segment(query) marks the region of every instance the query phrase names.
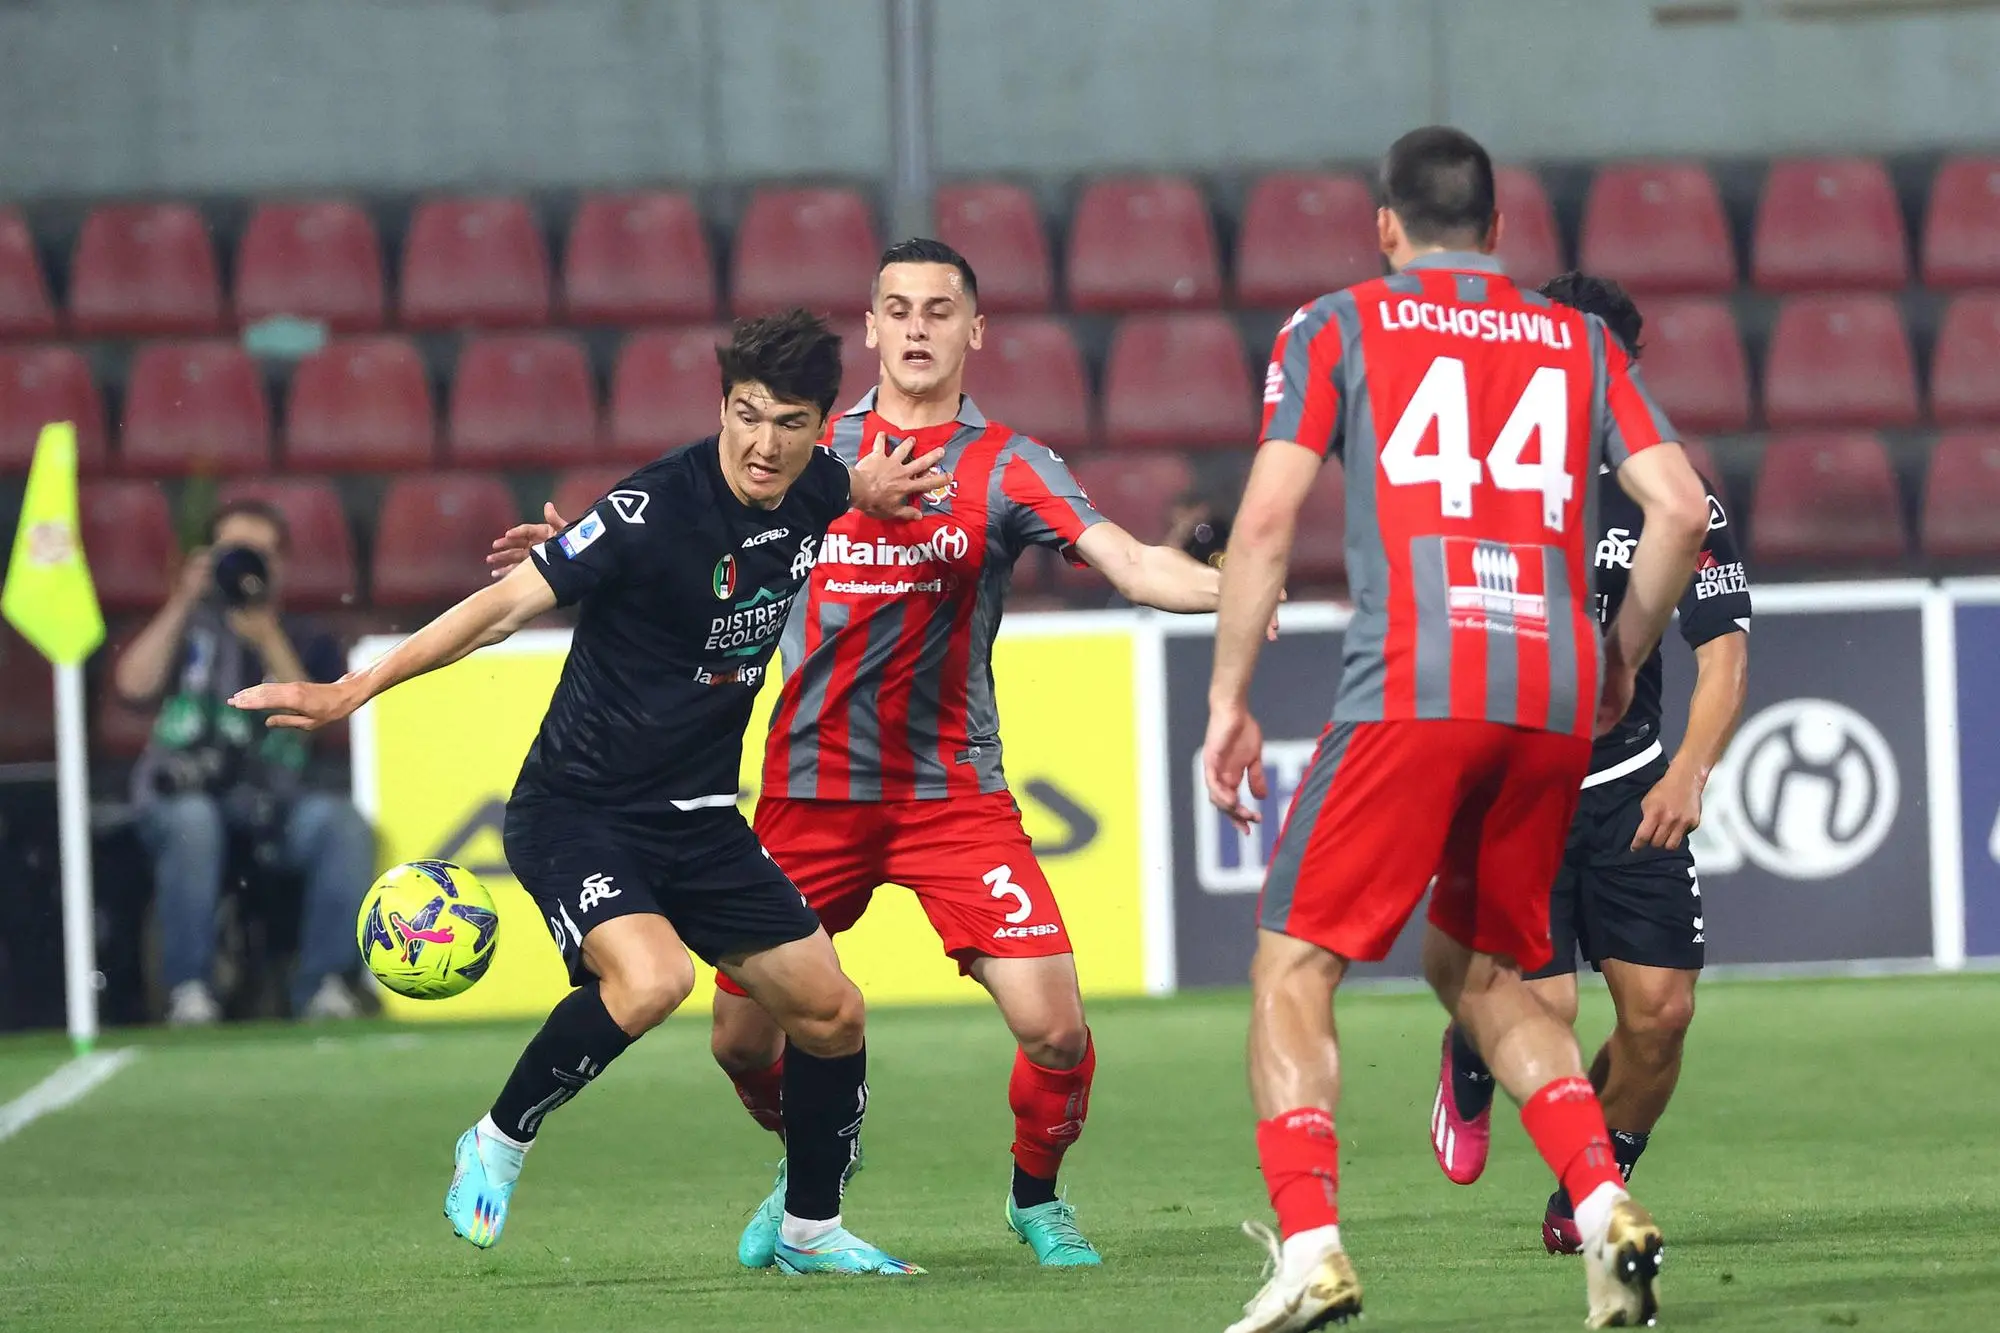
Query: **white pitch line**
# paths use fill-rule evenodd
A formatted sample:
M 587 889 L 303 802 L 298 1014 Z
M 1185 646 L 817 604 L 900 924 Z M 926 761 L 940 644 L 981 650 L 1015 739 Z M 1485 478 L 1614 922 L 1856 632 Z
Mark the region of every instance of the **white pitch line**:
M 20 1096 L 0 1107 L 0 1142 L 4 1142 L 41 1117 L 74 1104 L 109 1079 L 138 1055 L 135 1048 L 122 1048 L 117 1050 L 98 1052 L 72 1059 Z

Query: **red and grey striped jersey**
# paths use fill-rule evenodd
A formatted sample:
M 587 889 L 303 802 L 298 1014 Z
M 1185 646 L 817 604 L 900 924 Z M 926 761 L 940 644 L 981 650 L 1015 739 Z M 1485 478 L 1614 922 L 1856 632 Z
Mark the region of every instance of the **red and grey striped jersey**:
M 932 799 L 1005 790 L 991 657 L 1012 567 L 1031 545 L 1065 549 L 1101 518 L 1058 455 L 1039 442 L 986 419 L 966 396 L 955 421 L 915 431 L 900 430 L 878 416 L 873 392 L 831 424 L 824 443 L 850 466 L 881 435 L 895 444 L 914 436 L 917 454 L 943 446 L 950 483 L 922 499 L 918 519 L 883 521 L 852 511 L 835 522 L 821 543 L 806 597 L 794 605 L 780 646 L 785 676 L 767 742 L 763 793 L 791 799 L 862 800 Z
M 1265 386 L 1262 440 L 1289 440 L 1345 461 L 1346 551 L 1355 615 L 1345 637 L 1343 672 L 1333 717 L 1345 721 L 1421 718 L 1479 719 L 1589 737 L 1599 685 L 1602 652 L 1591 597 L 1591 552 L 1600 461 L 1615 470 L 1635 453 L 1676 436 L 1604 323 L 1515 286 L 1488 255 L 1449 253 L 1423 257 L 1396 275 L 1356 285 L 1298 310 L 1278 335 Z

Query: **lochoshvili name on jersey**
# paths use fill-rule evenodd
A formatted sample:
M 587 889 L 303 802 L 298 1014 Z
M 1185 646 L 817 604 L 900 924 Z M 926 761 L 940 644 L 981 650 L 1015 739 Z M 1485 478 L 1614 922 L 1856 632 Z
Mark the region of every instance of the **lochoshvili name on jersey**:
M 1378 313 L 1383 329 L 1390 331 L 1418 329 L 1493 343 L 1529 342 L 1559 351 L 1571 350 L 1573 344 L 1568 325 L 1540 312 L 1450 306 L 1407 298 L 1393 303 L 1385 299 L 1378 302 Z

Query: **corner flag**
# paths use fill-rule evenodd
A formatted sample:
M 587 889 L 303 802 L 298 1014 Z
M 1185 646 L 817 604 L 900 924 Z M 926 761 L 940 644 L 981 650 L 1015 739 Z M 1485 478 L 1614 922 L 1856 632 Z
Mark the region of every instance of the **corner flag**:
M 79 537 L 76 432 L 71 422 L 46 424 L 38 439 L 0 601 L 0 614 L 51 662 L 64 666 L 83 662 L 104 639 L 105 626 Z

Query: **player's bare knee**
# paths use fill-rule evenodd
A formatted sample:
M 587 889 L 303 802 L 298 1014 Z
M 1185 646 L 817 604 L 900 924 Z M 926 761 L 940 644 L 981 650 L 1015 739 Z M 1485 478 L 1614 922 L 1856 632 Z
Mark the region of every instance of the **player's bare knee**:
M 1618 1021 L 1625 1031 L 1645 1045 L 1659 1048 L 1668 1053 L 1677 1050 L 1693 1021 L 1695 1000 L 1691 988 L 1683 990 L 1663 990 L 1646 997 L 1643 1003 L 1628 1005 Z
M 824 1058 L 835 1058 L 851 1054 L 862 1047 L 865 1028 L 865 1004 L 857 987 L 843 976 L 841 984 L 799 1005 L 785 1024 L 785 1030 L 791 1041 L 810 1054 Z
M 747 1003 L 716 1008 L 711 1030 L 711 1053 L 718 1065 L 730 1073 L 753 1072 L 770 1068 L 782 1056 L 785 1037 L 783 1031 L 767 1021 L 762 1011 Z
M 659 1025 L 687 999 L 694 986 L 693 967 L 684 954 L 678 957 L 628 961 L 600 982 L 600 995 L 613 1018 L 628 1034 L 636 1035 Z
M 1080 1011 L 1072 1014 L 1050 1016 L 1048 1020 L 1018 1034 L 1017 1038 L 1022 1050 L 1033 1063 L 1048 1069 L 1065 1070 L 1074 1068 L 1082 1062 L 1089 1046 L 1089 1031 Z

